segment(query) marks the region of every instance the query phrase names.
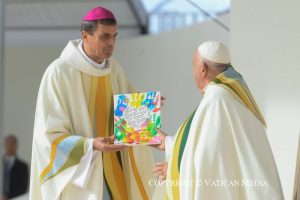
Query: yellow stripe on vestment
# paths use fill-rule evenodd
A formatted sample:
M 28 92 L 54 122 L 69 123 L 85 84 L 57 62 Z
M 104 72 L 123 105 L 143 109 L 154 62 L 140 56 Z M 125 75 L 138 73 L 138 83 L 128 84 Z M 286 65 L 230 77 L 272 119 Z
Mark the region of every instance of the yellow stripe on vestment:
M 136 179 L 136 182 L 139 188 L 139 190 L 143 200 L 148 200 L 148 197 L 143 184 L 140 176 L 136 165 L 134 156 L 133 149 L 134 148 L 130 147 L 128 152 L 129 152 L 130 159 L 131 165 L 135 179 Z
M 109 116 L 113 114 L 112 105 L 112 101 L 113 95 L 109 75 L 98 78 L 98 86 L 96 98 L 96 117 L 97 137 L 110 137 L 113 133 L 112 128 L 113 127 L 109 124 L 114 122 L 108 120 L 112 118 Z M 113 196 L 113 199 L 127 199 L 127 193 L 124 174 L 120 165 L 118 161 L 117 156 L 115 152 L 111 153 L 103 153 L 103 165 L 105 177 L 109 188 Z
M 91 86 L 89 100 L 89 104 L 88 108 L 89 114 L 92 130 L 94 130 L 94 125 L 95 111 L 96 97 L 98 85 L 98 77 L 92 77 L 91 80 Z
M 185 130 L 187 123 L 189 118 L 188 118 L 183 125 L 182 125 L 178 134 L 177 140 L 175 142 L 173 151 L 173 155 L 175 155 L 175 156 L 172 157 L 171 164 L 171 181 L 175 184 L 171 184 L 172 194 L 173 198 L 169 198 L 171 199 L 175 199 L 180 197 L 179 185 L 177 184 L 179 180 L 179 175 L 178 162 L 178 158 L 180 157 L 176 156 L 177 155 L 179 155 L 180 146 L 182 139 L 184 130 Z
M 226 89 L 231 93 L 234 92 L 245 104 L 265 126 L 266 126 L 266 123 L 256 103 L 250 93 L 247 93 L 245 90 L 238 81 L 235 80 L 225 76 L 222 74 L 221 74 L 216 78 L 218 79 L 227 86 L 230 87 L 230 90 Z

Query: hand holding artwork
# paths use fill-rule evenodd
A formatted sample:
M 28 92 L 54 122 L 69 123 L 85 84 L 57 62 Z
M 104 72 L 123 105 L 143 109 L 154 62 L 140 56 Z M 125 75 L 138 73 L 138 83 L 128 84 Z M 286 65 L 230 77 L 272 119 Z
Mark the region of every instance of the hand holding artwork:
M 168 164 L 167 162 L 163 162 L 161 163 L 156 163 L 154 166 L 153 170 L 153 174 L 156 176 L 158 176 L 159 180 L 165 180 L 167 177 L 167 172 Z
M 102 137 L 94 138 L 93 143 L 93 149 L 96 150 L 104 152 L 113 152 L 122 150 L 126 148 L 128 146 L 124 145 L 117 145 L 113 144 L 114 140 L 114 136 L 110 136 L 112 137 Z
M 157 144 L 151 145 L 153 147 L 159 150 L 164 151 L 165 151 L 165 139 L 167 135 L 167 134 L 162 131 L 161 130 L 157 128 L 157 130 L 156 128 L 159 137 L 161 141 L 161 144 Z
M 165 96 L 161 96 L 160 101 L 160 105 L 162 108 L 165 104 L 166 98 Z

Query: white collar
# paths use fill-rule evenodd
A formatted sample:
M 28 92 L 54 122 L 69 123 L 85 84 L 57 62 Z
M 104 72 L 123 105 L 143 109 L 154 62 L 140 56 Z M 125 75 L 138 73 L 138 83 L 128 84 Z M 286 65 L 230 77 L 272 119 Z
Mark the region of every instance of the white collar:
M 84 51 L 83 48 L 83 42 L 81 41 L 78 46 L 79 50 L 87 61 L 93 66 L 99 69 L 101 69 L 105 68 L 106 60 L 105 60 L 101 63 L 100 64 L 96 62 L 89 57 L 88 56 Z

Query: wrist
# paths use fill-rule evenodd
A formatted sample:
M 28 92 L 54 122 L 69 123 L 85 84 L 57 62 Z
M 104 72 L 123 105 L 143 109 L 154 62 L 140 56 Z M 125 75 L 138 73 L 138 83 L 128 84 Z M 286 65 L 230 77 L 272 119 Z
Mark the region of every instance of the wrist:
M 94 150 L 98 150 L 97 145 L 97 140 L 98 139 L 94 138 L 92 139 L 93 149 Z

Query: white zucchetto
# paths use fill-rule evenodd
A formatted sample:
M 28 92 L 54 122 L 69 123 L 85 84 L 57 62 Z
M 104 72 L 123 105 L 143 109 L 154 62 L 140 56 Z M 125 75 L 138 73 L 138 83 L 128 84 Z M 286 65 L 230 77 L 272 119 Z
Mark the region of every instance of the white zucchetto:
M 198 47 L 198 51 L 201 57 L 209 61 L 216 63 L 227 64 L 231 62 L 230 56 L 230 52 L 229 51 L 225 45 L 219 42 L 215 41 L 208 41 L 203 43 Z

